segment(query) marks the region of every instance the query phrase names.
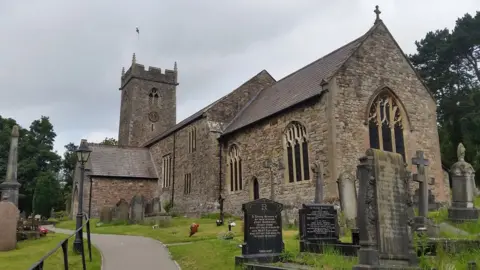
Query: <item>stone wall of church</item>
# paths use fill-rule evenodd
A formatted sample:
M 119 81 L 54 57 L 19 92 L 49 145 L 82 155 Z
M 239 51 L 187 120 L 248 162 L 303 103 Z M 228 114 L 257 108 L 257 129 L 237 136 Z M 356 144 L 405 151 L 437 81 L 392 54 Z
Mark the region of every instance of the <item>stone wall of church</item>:
M 195 215 L 208 212 L 215 211 L 215 202 L 219 196 L 218 187 L 218 142 L 216 138 L 216 134 L 211 132 L 206 118 L 201 118 L 158 142 L 151 146 L 150 150 L 159 178 L 158 191 L 162 202 L 171 201 L 172 197 L 172 187 L 174 185 L 174 211 Z M 174 153 L 174 174 L 171 175 L 172 182 L 172 186 L 165 187 L 163 185 L 163 164 L 162 159 L 165 155 Z M 194 152 L 189 152 L 189 132 L 192 128 L 196 128 L 196 148 Z M 186 175 L 189 174 L 191 179 L 190 193 L 186 194 L 185 191 Z
M 435 185 L 431 186 L 438 201 L 447 201 L 442 169 L 436 121 L 436 103 L 418 78 L 383 25 L 378 27 L 340 71 L 329 87 L 333 94 L 334 104 L 334 116 L 337 120 L 333 137 L 336 138 L 335 172 L 336 176 L 345 171 L 355 174 L 358 160 L 370 146 L 367 122 L 369 104 L 380 90 L 387 87 L 395 94 L 406 111 L 408 117 L 404 117 L 405 126 L 404 131 L 406 160 L 410 164 L 416 150 L 423 150 L 430 161 L 429 171 L 431 176 L 436 177 Z M 410 165 L 410 169 L 415 172 L 415 168 Z
M 275 79 L 266 71 L 264 70 L 258 74 L 245 83 L 235 90 L 221 99 L 212 106 L 207 112 L 209 121 L 220 123 L 227 123 L 231 122 L 241 109 L 243 109 L 247 103 L 263 89 L 275 83 Z
M 321 162 L 324 167 L 328 166 L 326 141 L 328 130 L 326 114 L 325 97 L 320 98 L 315 98 L 310 101 L 279 115 L 263 121 L 234 133 L 226 138 L 222 153 L 223 164 L 222 170 L 224 210 L 235 215 L 242 215 L 241 205 L 253 199 L 253 179 L 256 178 L 259 184 L 260 198 L 271 198 L 271 176 L 273 176 L 275 200 L 284 204 L 286 208 L 291 209 L 289 216 L 293 219 L 298 208 L 304 203 L 311 203 L 314 198 L 315 182 L 311 180 L 289 183 L 285 174 L 286 170 L 278 167 L 279 160 L 285 166 L 285 152 L 283 135 L 287 125 L 293 121 L 297 121 L 306 126 L 310 164 Z M 243 190 L 231 191 L 226 172 L 226 166 L 228 150 L 235 143 L 239 150 L 242 166 Z M 325 199 L 330 200 L 336 197 L 330 190 L 335 190 L 336 185 L 327 170 L 324 186 Z M 270 169 L 264 167 L 264 162 L 269 159 L 273 160 L 274 164 L 271 175 Z
M 102 207 L 113 207 L 120 199 L 124 199 L 129 203 L 132 198 L 137 194 L 143 195 L 146 200 L 151 200 L 157 187 L 157 179 L 139 179 L 119 178 L 115 178 L 93 177 L 92 190 L 93 188 L 92 197 L 92 209 L 91 213 L 92 217 L 98 217 Z M 84 208 L 87 213 L 89 208 L 90 185 L 90 181 L 85 181 L 84 192 L 85 195 Z

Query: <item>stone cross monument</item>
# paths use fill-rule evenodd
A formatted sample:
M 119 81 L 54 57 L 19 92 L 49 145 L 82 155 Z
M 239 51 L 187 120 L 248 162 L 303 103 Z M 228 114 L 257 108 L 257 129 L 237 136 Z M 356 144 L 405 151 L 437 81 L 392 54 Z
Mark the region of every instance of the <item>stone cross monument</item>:
M 18 146 L 19 132 L 19 128 L 16 124 L 12 129 L 10 149 L 8 160 L 6 179 L 1 185 L 0 183 L 0 189 L 2 194 L 2 198 L 6 198 L 6 200 L 12 202 L 17 208 L 18 206 L 19 192 L 20 184 L 17 179 L 18 159 Z
M 314 203 L 318 204 L 323 203 L 323 174 L 322 176 L 323 171 L 320 163 L 316 163 L 311 166 L 311 167 L 315 180 L 315 192 Z
M 457 151 L 458 161 L 451 167 L 452 180 L 451 178 L 452 186 L 452 205 L 448 210 L 448 217 L 450 220 L 458 222 L 472 220 L 477 220 L 479 217 L 479 212 L 474 206 L 475 172 L 471 164 L 467 163 L 465 160 L 465 148 L 461 142 L 458 146 Z
M 417 166 L 417 174 L 413 174 L 413 180 L 419 183 L 419 189 L 420 193 L 419 200 L 419 217 L 417 220 L 417 224 L 421 227 L 426 226 L 426 219 L 428 215 L 428 185 L 427 181 L 428 175 L 427 167 L 429 164 L 429 160 L 424 158 L 424 152 L 419 150 L 420 151 L 416 151 L 416 156 L 412 158 L 412 164 Z

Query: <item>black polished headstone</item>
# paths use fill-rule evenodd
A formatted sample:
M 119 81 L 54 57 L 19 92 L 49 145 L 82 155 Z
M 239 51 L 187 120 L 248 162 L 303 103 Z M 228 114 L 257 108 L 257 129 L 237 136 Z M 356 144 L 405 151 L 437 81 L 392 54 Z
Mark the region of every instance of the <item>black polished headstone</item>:
M 334 243 L 338 242 L 339 236 L 339 231 L 337 211 L 334 205 L 320 204 L 304 204 L 300 212 L 300 222 L 301 232 L 300 239 L 309 242 L 319 242 L 317 241 Z
M 359 248 L 358 243 L 354 244 L 350 243 L 342 243 L 339 239 L 339 235 L 338 214 L 336 206 L 331 204 L 304 204 L 302 208 L 299 211 L 299 217 L 300 223 L 299 227 L 300 233 L 300 251 L 304 252 L 323 253 L 325 248 L 332 248 L 338 251 L 345 256 L 356 256 L 358 248 Z
M 242 210 L 244 213 L 244 242 L 242 245 L 242 256 L 235 256 L 235 262 L 237 266 L 248 261 L 269 262 L 275 262 L 280 259 L 280 255 L 284 249 L 284 245 L 282 235 L 282 223 L 281 212 L 283 209 L 283 205 L 277 202 L 264 198 L 246 203 L 242 205 Z

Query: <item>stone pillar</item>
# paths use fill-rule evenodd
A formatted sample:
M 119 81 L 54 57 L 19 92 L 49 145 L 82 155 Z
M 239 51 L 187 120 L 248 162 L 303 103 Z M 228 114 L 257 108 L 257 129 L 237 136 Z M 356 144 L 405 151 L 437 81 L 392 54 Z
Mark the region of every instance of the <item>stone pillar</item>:
M 10 149 L 8 160 L 6 179 L 0 186 L 0 190 L 2 191 L 2 198 L 6 198 L 6 200 L 12 202 L 17 208 L 18 206 L 19 192 L 20 184 L 17 179 L 18 161 L 18 146 L 19 132 L 19 128 L 16 124 L 12 129 Z
M 475 183 L 474 185 L 475 177 L 475 172 L 471 164 L 467 163 L 465 160 L 465 148 L 461 142 L 457 149 L 458 161 L 451 167 L 452 183 L 452 204 L 448 211 L 448 219 L 454 221 L 459 222 L 473 220 L 477 220 L 479 217 L 478 209 L 476 209 L 474 205 Z

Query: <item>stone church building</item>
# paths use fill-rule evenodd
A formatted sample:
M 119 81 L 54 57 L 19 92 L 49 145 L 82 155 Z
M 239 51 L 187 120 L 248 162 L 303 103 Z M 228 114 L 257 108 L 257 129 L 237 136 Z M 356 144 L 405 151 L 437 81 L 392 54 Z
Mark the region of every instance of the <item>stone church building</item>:
M 87 212 L 91 194 L 92 215 L 96 217 L 103 206 L 113 206 L 122 199 L 129 202 L 134 195 L 140 194 L 149 199 L 159 197 L 163 203 L 173 202 L 175 211 L 193 215 L 218 211 L 218 201 L 222 199 L 225 212 L 240 215 L 242 203 L 259 198 L 272 198 L 293 208 L 312 201 L 314 197 L 315 183 L 311 167 L 316 164 L 321 166 L 324 179 L 324 197 L 326 202 L 338 202 L 339 194 L 336 181 L 341 173 L 355 174 L 359 159 L 369 147 L 401 153 L 412 171 L 411 160 L 416 150 L 423 150 L 430 161 L 429 174 L 436 179 L 430 187 L 438 202 L 445 202 L 448 198 L 448 186 L 443 176 L 436 119 L 436 103 L 432 94 L 422 81 L 383 22 L 378 17 L 373 26 L 363 35 L 338 49 L 279 80 L 275 79 L 264 69 L 225 96 L 178 123 L 176 117 L 177 68 L 163 71 L 150 66 L 147 70 L 133 58 L 131 66 L 126 72 L 122 71 L 120 91 L 121 97 L 118 146 L 88 144 L 92 150 L 84 181 L 84 205 Z M 72 210 L 75 215 L 78 202 L 78 182 L 81 173 L 76 169 Z

